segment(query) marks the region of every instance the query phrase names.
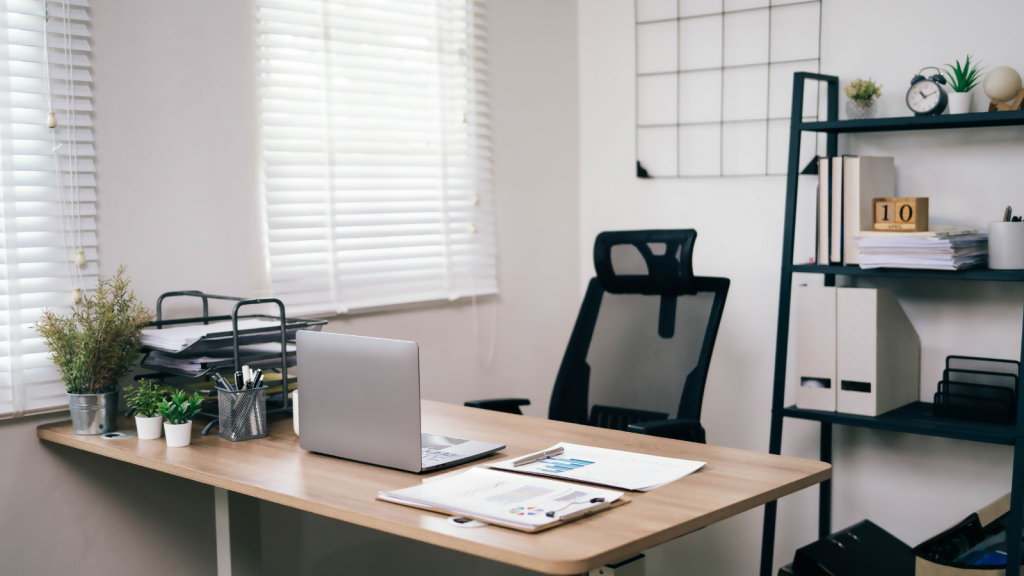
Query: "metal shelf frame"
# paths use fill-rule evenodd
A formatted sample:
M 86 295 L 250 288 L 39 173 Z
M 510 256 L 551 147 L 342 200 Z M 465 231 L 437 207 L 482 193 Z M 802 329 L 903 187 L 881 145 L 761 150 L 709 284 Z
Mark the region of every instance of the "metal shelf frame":
M 839 77 L 799 71 L 794 76 L 781 273 L 769 453 L 780 454 L 784 418 L 796 418 L 821 422 L 820 460 L 832 463 L 832 425 L 836 424 L 1013 446 L 1012 489 L 1008 535 L 1007 566 L 1019 566 L 1021 562 L 1021 537 L 1024 524 L 1024 430 L 1024 395 L 1018 395 L 1016 424 L 1005 425 L 938 418 L 932 414 L 930 403 L 916 402 L 876 417 L 807 410 L 784 406 L 791 299 L 794 273 L 824 273 L 825 286 L 835 286 L 835 275 L 902 278 L 1024 282 L 1024 271 L 1003 271 L 984 268 L 952 272 L 923 270 L 863 269 L 857 266 L 845 266 L 793 264 L 793 253 L 798 185 L 801 133 L 806 131 L 826 133 L 826 156 L 838 156 L 838 134 L 995 127 L 1024 125 L 1024 111 L 961 114 L 955 115 L 887 118 L 842 121 L 838 119 Z M 801 118 L 805 79 L 827 83 L 827 120 L 822 122 L 803 122 Z M 760 576 L 772 576 L 777 501 L 765 505 Z M 819 485 L 819 539 L 831 534 L 831 480 Z M 1024 338 L 1020 357 L 1024 362 Z

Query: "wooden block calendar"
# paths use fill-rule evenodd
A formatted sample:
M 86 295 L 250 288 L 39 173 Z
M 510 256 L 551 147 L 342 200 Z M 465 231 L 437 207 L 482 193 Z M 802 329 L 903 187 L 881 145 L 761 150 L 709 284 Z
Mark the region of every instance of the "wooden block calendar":
M 908 198 L 884 197 L 872 199 L 872 229 L 878 231 L 909 232 L 928 232 L 928 198 Z

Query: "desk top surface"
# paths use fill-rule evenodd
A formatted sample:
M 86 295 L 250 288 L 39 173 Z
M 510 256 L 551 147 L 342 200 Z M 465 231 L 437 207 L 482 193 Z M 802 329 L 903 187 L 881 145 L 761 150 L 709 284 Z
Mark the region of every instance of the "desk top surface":
M 336 519 L 533 570 L 553 574 L 576 574 L 632 556 L 664 542 L 831 478 L 831 466 L 821 462 L 659 438 L 433 402 L 422 401 L 422 429 L 443 435 L 507 444 L 507 449 L 495 455 L 463 466 L 525 455 L 548 447 L 560 441 L 707 462 L 703 470 L 647 493 L 628 492 L 632 503 L 547 531 L 531 534 L 498 527 L 462 528 L 450 525 L 444 515 L 374 500 L 379 491 L 407 488 L 429 477 L 310 453 L 301 449 L 289 418 L 272 418 L 268 438 L 232 443 L 215 435 L 201 436 L 199 422 L 193 426 L 192 446 L 185 448 L 167 448 L 164 441 L 140 441 L 136 438 L 112 440 L 73 434 L 70 421 L 42 425 L 36 430 L 39 438 Z M 134 429 L 134 420 L 120 419 L 121 430 Z

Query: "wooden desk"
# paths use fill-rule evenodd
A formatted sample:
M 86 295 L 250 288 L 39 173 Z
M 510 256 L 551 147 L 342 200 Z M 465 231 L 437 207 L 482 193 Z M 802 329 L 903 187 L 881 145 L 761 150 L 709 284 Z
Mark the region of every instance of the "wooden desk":
M 41 425 L 36 432 L 39 438 L 298 509 L 536 571 L 559 575 L 576 574 L 631 556 L 665 542 L 831 478 L 831 466 L 821 462 L 671 440 L 438 403 L 422 401 L 423 430 L 445 435 L 507 444 L 507 449 L 490 459 L 495 460 L 528 454 L 549 447 L 559 441 L 709 462 L 700 472 L 646 493 L 629 493 L 632 503 L 543 533 L 529 534 L 497 527 L 461 528 L 449 524 L 444 516 L 373 499 L 380 490 L 405 488 L 419 483 L 424 476 L 318 455 L 301 450 L 290 419 L 271 421 L 269 438 L 233 443 L 213 435 L 200 437 L 201 426 L 194 426 L 191 448 L 167 448 L 164 441 L 112 440 L 72 434 L 70 422 Z M 134 429 L 134 421 L 121 420 L 121 430 Z

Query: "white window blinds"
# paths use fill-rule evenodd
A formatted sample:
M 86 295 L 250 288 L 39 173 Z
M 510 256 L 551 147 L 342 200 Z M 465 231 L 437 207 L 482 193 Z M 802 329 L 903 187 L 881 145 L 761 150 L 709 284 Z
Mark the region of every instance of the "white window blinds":
M 337 313 L 400 304 L 497 293 L 496 260 L 492 207 L 486 77 L 485 31 L 481 4 L 472 0 L 256 0 L 263 180 L 268 265 L 273 293 L 287 303 L 289 314 Z
M 60 376 L 50 360 L 46 345 L 32 327 L 46 307 L 63 314 L 71 310 L 73 287 L 93 288 L 97 274 L 94 175 L 92 137 L 88 11 L 87 0 L 44 3 L 39 0 L 0 0 L 0 103 L 0 189 L 2 193 L 0 231 L 0 417 L 42 410 L 67 404 Z M 57 129 L 47 128 L 48 110 L 56 112 Z M 83 250 L 87 261 L 82 268 L 75 264 L 76 251 Z M 47 83 L 51 87 L 48 106 Z

